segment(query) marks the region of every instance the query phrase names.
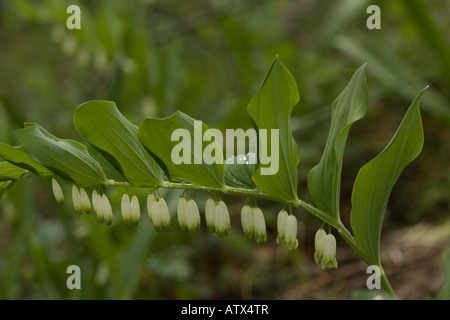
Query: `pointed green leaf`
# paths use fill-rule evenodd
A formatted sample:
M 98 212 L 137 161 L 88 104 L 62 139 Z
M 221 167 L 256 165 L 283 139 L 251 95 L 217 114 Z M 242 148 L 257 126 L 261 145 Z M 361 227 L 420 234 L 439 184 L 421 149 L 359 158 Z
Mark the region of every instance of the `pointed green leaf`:
M 326 213 L 339 219 L 339 205 L 342 165 L 344 150 L 348 133 L 353 123 L 365 116 L 368 106 L 368 90 L 365 77 L 365 64 L 355 72 L 355 73 L 347 86 L 333 103 L 332 108 L 331 126 L 326 144 L 320 161 L 318 165 L 311 169 L 308 178 L 308 188 L 311 196 L 317 207 Z
M 267 74 L 260 88 L 249 104 L 247 110 L 252 119 L 255 126 L 258 131 L 259 164 L 252 178 L 258 188 L 264 192 L 270 195 L 275 199 L 283 201 L 298 199 L 297 193 L 298 175 L 297 169 L 299 161 L 299 154 L 298 147 L 292 136 L 290 120 L 291 112 L 294 106 L 299 100 L 299 96 L 295 80 L 280 60 L 276 57 L 269 69 Z M 261 163 L 261 154 L 266 150 L 269 156 L 266 164 Z M 272 135 L 273 131 L 278 130 L 278 139 L 270 140 L 277 135 Z M 266 135 L 262 136 L 260 130 L 266 130 Z
M 395 134 L 385 149 L 376 157 L 361 168 L 357 176 L 353 189 L 352 195 L 351 224 L 355 237 L 357 243 L 361 249 L 363 257 L 368 264 L 380 265 L 380 238 L 383 220 L 388 200 L 392 189 L 396 181 L 405 167 L 418 156 L 422 148 L 424 138 L 419 106 L 419 101 L 424 90 L 417 96 L 408 110 Z
M 215 129 L 210 129 L 202 122 L 194 119 L 180 111 L 178 111 L 168 117 L 160 119 L 150 118 L 145 119 L 139 126 L 139 138 L 143 145 L 156 157 L 170 179 L 180 179 L 195 184 L 213 187 L 224 187 L 224 164 L 222 148 L 219 142 L 223 137 L 218 137 L 219 131 Z
M 0 161 L 0 181 L 4 181 L 15 180 L 22 178 L 25 174 L 29 173 L 29 171 L 25 169 L 16 166 L 6 161 Z
M 0 156 L 6 160 L 14 165 L 33 172 L 42 177 L 46 177 L 55 174 L 50 171 L 42 165 L 33 159 L 22 146 L 13 147 L 7 144 L 0 143 Z
M 79 135 L 90 142 L 118 171 L 122 172 L 128 181 L 137 186 L 159 185 L 162 180 L 162 174 L 161 169 L 156 162 L 146 151 L 139 141 L 137 127 L 126 119 L 120 112 L 114 103 L 109 101 L 89 101 L 79 106 L 74 113 L 74 121 L 75 127 Z
M 242 155 L 244 154 L 240 154 L 233 157 L 225 162 L 224 173 L 225 184 L 232 187 L 252 189 L 257 188 L 253 180 L 252 181 L 252 176 L 256 169 L 256 164 L 251 163 L 249 158 L 250 154 Z M 237 159 L 241 159 L 243 163 L 238 163 Z M 256 157 L 256 154 L 251 155 Z
M 32 125 L 28 124 L 25 128 L 17 130 L 16 134 L 21 144 L 34 159 L 49 170 L 66 179 L 79 185 L 85 187 L 107 183 L 107 178 L 99 164 L 91 157 L 84 145 L 74 140 L 62 139 L 56 137 L 51 134 L 42 127 L 36 124 Z

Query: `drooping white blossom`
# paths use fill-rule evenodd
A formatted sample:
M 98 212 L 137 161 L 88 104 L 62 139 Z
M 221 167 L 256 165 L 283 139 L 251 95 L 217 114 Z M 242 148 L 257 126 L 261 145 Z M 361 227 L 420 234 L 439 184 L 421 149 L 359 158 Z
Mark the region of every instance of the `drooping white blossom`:
M 216 203 L 215 208 L 215 214 L 214 218 L 215 226 L 215 231 L 218 236 L 221 237 L 227 236 L 231 231 L 231 223 L 229 214 L 228 209 L 225 203 L 221 200 Z
M 53 176 L 52 181 L 52 189 L 55 199 L 58 202 L 56 203 L 63 204 L 64 202 L 64 195 L 62 190 L 59 184 Z
M 277 238 L 277 243 L 282 245 L 285 237 L 285 223 L 287 216 L 288 218 L 288 213 L 283 209 L 278 213 L 277 220 L 277 233 L 278 231 Z
M 185 213 L 186 215 L 186 224 L 187 228 L 190 232 L 194 232 L 198 230 L 200 226 L 200 216 L 198 207 L 195 201 L 191 199 L 186 203 Z
M 296 217 L 292 214 L 291 214 L 286 217 L 284 224 L 284 234 L 283 247 L 288 250 L 292 250 L 297 248 L 298 246 L 297 233 L 297 221 Z
M 91 211 L 91 203 L 88 196 L 86 191 L 84 188 L 80 188 L 79 190 L 80 194 L 81 207 L 84 212 L 89 214 Z
M 136 195 L 133 195 L 130 202 L 130 219 L 131 223 L 135 225 L 136 224 L 139 222 L 140 218 L 140 206 L 139 201 Z
M 177 215 L 178 223 L 181 229 L 183 230 L 187 230 L 186 219 L 186 204 L 187 202 L 183 195 L 179 199 L 177 206 Z
M 259 242 L 264 242 L 267 240 L 267 236 L 265 220 L 263 213 L 261 209 L 257 207 L 253 207 L 252 209 L 253 217 L 253 223 L 254 235 L 256 242 L 261 243 Z
M 252 208 L 248 205 L 244 205 L 244 206 L 241 211 L 241 223 L 244 234 L 250 239 L 252 239 L 254 234 L 254 229 L 253 212 Z
M 215 211 L 216 205 L 215 201 L 211 198 L 208 198 L 205 205 L 205 215 L 206 225 L 208 229 L 212 232 L 215 232 Z

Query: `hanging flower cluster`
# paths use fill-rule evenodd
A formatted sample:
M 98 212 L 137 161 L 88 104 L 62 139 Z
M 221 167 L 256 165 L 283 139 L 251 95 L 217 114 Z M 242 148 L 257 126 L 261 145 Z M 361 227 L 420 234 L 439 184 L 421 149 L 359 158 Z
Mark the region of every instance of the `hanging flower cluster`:
M 113 218 L 112 207 L 106 194 L 95 188 L 92 193 L 92 207 L 86 189 L 72 185 L 72 198 L 75 211 L 80 214 L 89 213 L 93 210 L 96 214 L 99 221 L 111 225 Z M 221 237 L 227 236 L 231 231 L 231 222 L 229 212 L 225 202 L 218 198 L 209 197 L 206 202 L 204 211 L 206 225 L 209 230 Z M 250 239 L 254 239 L 259 243 L 267 241 L 267 232 L 264 214 L 254 200 L 252 204 L 249 198 L 241 211 L 241 222 L 243 233 Z M 178 200 L 177 209 L 177 220 L 181 229 L 193 233 L 200 229 L 201 223 L 201 218 L 198 206 L 194 200 L 190 198 L 189 193 L 185 190 Z M 277 215 L 277 243 L 282 245 L 287 250 L 293 250 L 298 247 L 297 232 L 298 225 L 297 219 L 290 208 L 290 214 L 283 208 Z M 315 252 L 314 256 L 316 263 L 320 263 L 323 268 L 337 268 L 336 251 L 336 241 L 332 233 L 326 234 L 322 227 L 315 234 Z M 171 224 L 171 216 L 166 202 L 156 189 L 147 195 L 147 212 L 156 231 L 166 228 Z M 140 202 L 137 196 L 124 193 L 121 200 L 121 215 L 125 223 L 133 225 L 138 224 L 141 214 Z M 60 204 L 64 204 L 64 195 L 61 188 L 56 179 L 52 177 L 52 188 L 55 199 Z
M 315 252 L 314 256 L 316 263 L 320 262 L 322 269 L 326 267 L 331 268 L 337 268 L 338 264 L 336 258 L 336 242 L 335 238 L 331 233 L 327 234 L 322 227 L 316 232 L 315 239 Z
M 292 213 L 288 214 L 283 208 L 279 213 L 277 219 L 277 228 L 278 234 L 277 239 L 277 243 L 282 244 L 285 249 L 290 250 L 296 249 L 298 247 L 297 232 L 297 219 Z

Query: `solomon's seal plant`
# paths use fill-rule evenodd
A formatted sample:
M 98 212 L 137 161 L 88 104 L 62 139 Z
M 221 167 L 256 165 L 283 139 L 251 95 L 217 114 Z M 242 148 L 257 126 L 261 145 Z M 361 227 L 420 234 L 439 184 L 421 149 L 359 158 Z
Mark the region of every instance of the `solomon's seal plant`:
M 63 204 L 64 194 L 58 180 L 72 185 L 72 201 L 75 211 L 81 214 L 93 211 L 100 222 L 111 224 L 115 218 L 107 194 L 111 187 L 125 187 L 127 191 L 123 196 L 120 206 L 123 222 L 136 225 L 140 219 L 139 199 L 132 190 L 138 188 L 149 189 L 146 203 L 148 214 L 156 231 L 171 225 L 171 216 L 166 202 L 158 191 L 163 188 L 184 190 L 179 200 L 176 213 L 179 226 L 184 230 L 195 232 L 201 225 L 201 217 L 197 204 L 189 195 L 189 190 L 202 190 L 211 194 L 204 206 L 204 218 L 207 228 L 221 237 L 228 235 L 231 228 L 230 213 L 220 194 L 234 194 L 248 197 L 247 201 L 241 212 L 242 229 L 246 236 L 260 242 L 266 241 L 267 236 L 264 212 L 256 205 L 256 198 L 262 198 L 279 202 L 281 207 L 277 217 L 277 242 L 290 251 L 297 248 L 297 219 L 291 208 L 299 208 L 312 214 L 324 222 L 315 237 L 315 259 L 322 267 L 337 268 L 336 240 L 331 231 L 335 230 L 366 263 L 380 267 L 382 287 L 391 295 L 396 296 L 382 268 L 380 257 L 380 234 L 388 199 L 394 184 L 405 167 L 419 155 L 423 144 L 423 131 L 419 107 L 420 92 L 411 104 L 393 137 L 383 151 L 359 170 L 351 196 L 350 229 L 342 223 L 340 211 L 340 191 L 343 155 L 351 125 L 365 116 L 368 108 L 368 91 L 365 76 L 365 65 L 357 69 L 347 86 L 332 104 L 329 134 L 320 161 L 309 173 L 307 184 L 314 205 L 306 202 L 298 197 L 298 167 L 301 151 L 292 136 L 289 114 L 300 99 L 295 80 L 277 56 L 271 65 L 263 82 L 247 108 L 258 137 L 259 154 L 227 155 L 227 161 L 223 161 L 219 130 L 209 129 L 207 125 L 179 111 L 166 118 L 146 118 L 138 125 L 133 124 L 122 115 L 113 101 L 89 101 L 79 106 L 74 113 L 74 124 L 81 141 L 58 138 L 36 123 L 27 123 L 15 133 L 21 145 L 15 147 L 0 142 L 0 156 L 5 160 L 0 162 L 0 196 L 13 186 L 18 179 L 25 179 L 34 174 L 50 180 L 56 202 Z M 278 150 L 278 154 L 270 156 L 276 165 L 275 173 L 266 154 L 260 150 Z M 203 162 L 198 159 L 209 154 Z M 174 140 L 174 132 L 180 133 Z M 174 153 L 178 160 L 173 162 Z M 193 141 L 193 147 L 186 143 Z

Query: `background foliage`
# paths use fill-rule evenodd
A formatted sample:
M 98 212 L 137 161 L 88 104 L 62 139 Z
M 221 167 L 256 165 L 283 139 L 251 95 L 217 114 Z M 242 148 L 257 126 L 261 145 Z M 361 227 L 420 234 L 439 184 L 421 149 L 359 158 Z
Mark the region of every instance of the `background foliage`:
M 299 195 L 310 201 L 306 184 L 307 173 L 319 161 L 328 132 L 331 104 L 358 67 L 365 62 L 369 89 L 369 110 L 367 116 L 351 128 L 343 163 L 341 211 L 345 225 L 349 225 L 350 194 L 358 169 L 386 145 L 415 95 L 426 85 L 431 85 L 421 100 L 425 137 L 423 153 L 403 173 L 393 190 L 383 228 L 382 256 L 393 286 L 401 298 L 431 298 L 447 296 L 444 258 L 449 239 L 450 173 L 450 47 L 450 4 L 448 0 L 355 1 L 351 0 L 331 1 L 155 1 L 102 1 L 13 0 L 0 2 L 0 142 L 18 144 L 14 132 L 26 121 L 40 123 L 58 137 L 77 138 L 71 117 L 77 105 L 89 100 L 113 100 L 126 117 L 137 124 L 146 116 L 165 117 L 178 109 L 218 129 L 252 127 L 246 108 L 261 82 L 271 61 L 278 54 L 297 82 L 301 100 L 293 110 L 292 127 L 300 150 Z M 288 253 L 275 243 L 276 215 L 280 208 L 276 203 L 260 200 L 259 204 L 265 213 L 269 234 L 267 244 L 257 244 L 244 237 L 239 224 L 239 213 L 245 198 L 226 196 L 234 228 L 229 238 L 220 239 L 205 228 L 193 235 L 185 233 L 174 226 L 168 231 L 155 233 L 146 218 L 135 228 L 126 225 L 117 217 L 121 190 L 112 195 L 116 217 L 113 226 L 100 225 L 93 216 L 77 216 L 70 205 L 58 206 L 53 198 L 49 180 L 32 178 L 15 186 L 0 202 L 0 299 L 72 299 L 172 299 L 263 298 L 267 299 L 318 298 L 344 299 L 354 297 L 356 290 L 365 288 L 365 265 L 358 262 L 346 244 L 338 241 L 339 269 L 323 271 L 313 263 L 313 236 L 320 224 L 316 218 L 299 211 L 299 249 Z M 74 263 L 82 269 L 82 290 L 69 291 L 66 287 L 66 267 Z M 82 30 L 68 30 L 66 7 L 71 4 L 79 4 L 82 14 Z M 373 3 L 381 6 L 382 30 L 368 30 L 366 8 Z M 173 214 L 180 190 L 164 194 Z M 208 194 L 191 192 L 192 196 L 202 207 Z M 63 186 L 68 196 L 70 188 Z

